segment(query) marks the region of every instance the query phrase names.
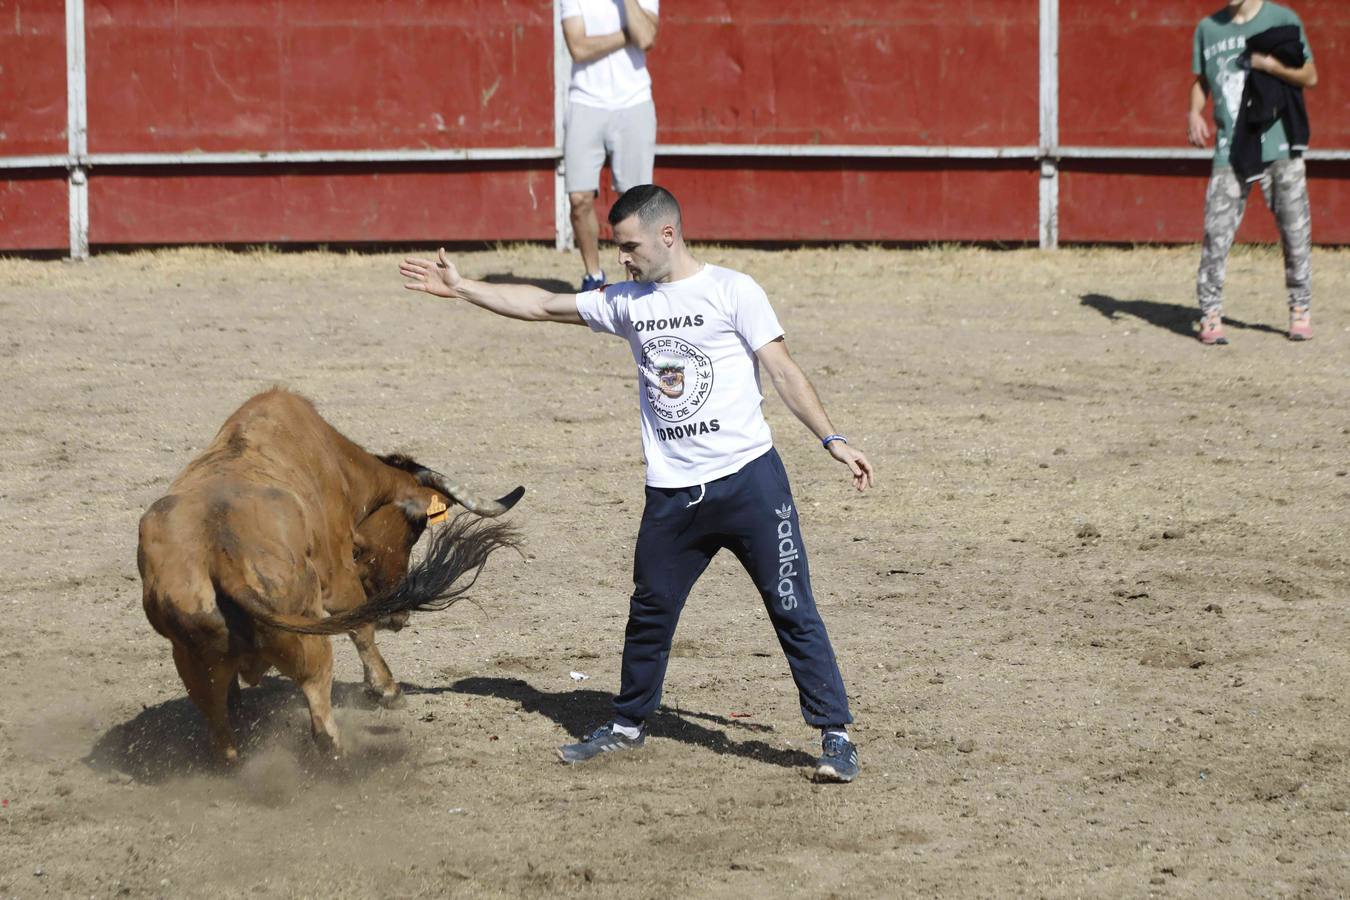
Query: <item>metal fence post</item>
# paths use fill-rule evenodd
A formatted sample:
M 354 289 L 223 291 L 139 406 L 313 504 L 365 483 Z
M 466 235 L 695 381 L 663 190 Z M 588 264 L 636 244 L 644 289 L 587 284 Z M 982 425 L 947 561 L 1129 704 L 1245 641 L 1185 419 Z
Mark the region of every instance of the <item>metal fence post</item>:
M 89 255 L 88 183 L 87 162 L 87 117 L 84 0 L 66 0 L 67 112 L 68 154 L 67 162 L 69 191 L 69 239 L 70 259 L 86 259 Z
M 1042 249 L 1052 250 L 1057 248 L 1059 240 L 1058 216 L 1059 210 L 1059 0 L 1040 0 L 1039 81 L 1039 152 L 1040 162 L 1039 195 L 1039 244 Z
M 555 246 L 558 251 L 567 251 L 573 247 L 574 241 L 570 219 L 570 205 L 565 191 L 563 146 L 568 89 L 570 81 L 571 59 L 562 34 L 560 11 L 561 0 L 554 0 L 553 7 L 554 58 L 553 65 L 554 99 L 554 144 L 557 155 L 554 180 L 555 200 Z

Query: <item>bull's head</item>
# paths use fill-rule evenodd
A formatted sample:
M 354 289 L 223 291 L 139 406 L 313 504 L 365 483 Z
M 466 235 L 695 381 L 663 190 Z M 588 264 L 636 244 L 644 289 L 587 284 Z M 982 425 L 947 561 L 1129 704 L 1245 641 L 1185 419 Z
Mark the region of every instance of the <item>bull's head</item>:
M 357 525 L 354 546 L 354 559 L 367 597 L 374 597 L 392 590 L 407 576 L 412 549 L 426 530 L 429 515 L 444 510 L 448 504 L 457 502 L 471 512 L 484 517 L 499 516 L 511 508 L 524 495 L 524 487 L 519 487 L 497 501 L 478 498 L 461 486 L 452 484 L 442 474 L 429 469 L 402 455 L 378 456 L 384 464 L 414 476 L 395 500 L 378 507 Z M 409 614 L 405 612 L 376 622 L 377 627 L 398 630 L 406 624 Z
M 422 536 L 428 521 L 427 510 L 443 499 L 435 491 L 419 487 L 413 496 L 398 502 L 386 504 L 375 509 L 357 526 L 354 544 L 354 559 L 366 596 L 370 598 L 391 591 L 407 575 L 412 548 Z M 405 612 L 376 622 L 377 627 L 397 631 L 406 624 L 409 614 Z

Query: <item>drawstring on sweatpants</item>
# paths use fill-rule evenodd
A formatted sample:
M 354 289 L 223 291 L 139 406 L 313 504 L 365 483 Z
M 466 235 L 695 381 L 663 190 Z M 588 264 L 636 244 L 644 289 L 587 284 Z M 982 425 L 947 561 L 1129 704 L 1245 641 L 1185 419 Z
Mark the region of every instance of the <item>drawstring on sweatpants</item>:
M 706 493 L 706 485 L 702 483 L 699 485 L 700 491 L 698 498 L 685 504 L 687 509 L 699 504 L 702 502 Z

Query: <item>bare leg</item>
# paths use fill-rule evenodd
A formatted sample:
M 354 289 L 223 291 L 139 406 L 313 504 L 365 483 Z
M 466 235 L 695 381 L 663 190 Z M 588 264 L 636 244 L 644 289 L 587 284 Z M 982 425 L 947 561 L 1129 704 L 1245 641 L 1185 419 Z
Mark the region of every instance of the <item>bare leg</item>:
M 573 192 L 568 195 L 571 209 L 571 221 L 575 237 L 587 274 L 600 272 L 599 247 L 598 241 L 599 229 L 595 211 L 595 194 L 591 192 Z

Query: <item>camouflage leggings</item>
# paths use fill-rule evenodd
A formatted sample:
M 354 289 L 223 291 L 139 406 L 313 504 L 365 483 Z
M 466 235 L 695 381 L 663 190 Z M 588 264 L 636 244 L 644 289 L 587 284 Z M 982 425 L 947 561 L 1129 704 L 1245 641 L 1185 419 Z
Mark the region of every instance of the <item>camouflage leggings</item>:
M 1286 285 L 1291 309 L 1309 307 L 1311 296 L 1311 224 L 1305 165 L 1303 158 L 1272 162 L 1260 179 L 1263 194 L 1276 219 L 1283 245 Z M 1200 306 L 1206 312 L 1221 308 L 1227 258 L 1243 215 L 1253 182 L 1240 182 L 1231 166 L 1214 169 L 1207 191 L 1205 213 L 1205 232 L 1197 283 L 1197 293 Z

